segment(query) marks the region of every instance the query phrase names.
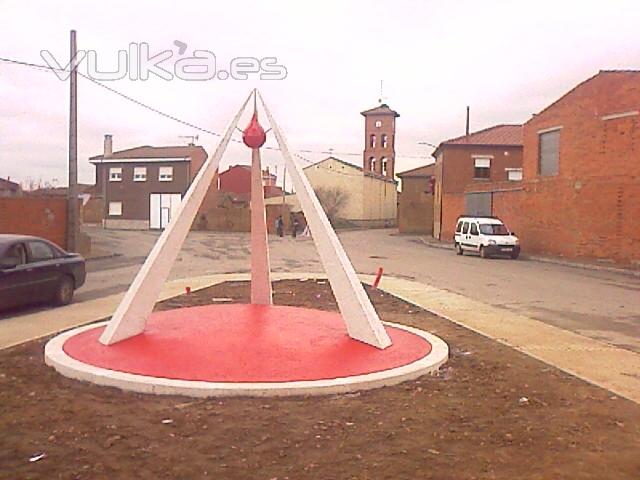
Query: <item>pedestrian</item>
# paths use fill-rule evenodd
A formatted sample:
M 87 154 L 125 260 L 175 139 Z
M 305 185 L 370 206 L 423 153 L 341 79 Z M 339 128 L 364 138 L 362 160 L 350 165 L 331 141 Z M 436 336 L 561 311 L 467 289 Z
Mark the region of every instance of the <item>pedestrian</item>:
M 299 222 L 296 216 L 293 218 L 292 227 L 292 236 L 294 239 L 297 235 L 298 228 L 299 226 Z
M 283 237 L 284 233 L 284 224 L 283 219 L 281 215 L 279 215 L 276 219 L 275 223 L 276 231 L 276 232 L 279 237 Z

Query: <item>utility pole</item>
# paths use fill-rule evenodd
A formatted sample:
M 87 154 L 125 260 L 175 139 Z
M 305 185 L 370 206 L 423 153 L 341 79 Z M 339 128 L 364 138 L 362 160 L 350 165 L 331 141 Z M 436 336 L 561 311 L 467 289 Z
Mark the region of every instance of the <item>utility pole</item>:
M 69 132 L 69 147 L 68 175 L 67 220 L 67 242 L 66 249 L 69 251 L 76 251 L 78 244 L 77 239 L 79 227 L 79 220 L 77 186 L 77 65 L 76 61 L 77 55 L 76 31 L 71 29 L 70 34 L 70 99 Z

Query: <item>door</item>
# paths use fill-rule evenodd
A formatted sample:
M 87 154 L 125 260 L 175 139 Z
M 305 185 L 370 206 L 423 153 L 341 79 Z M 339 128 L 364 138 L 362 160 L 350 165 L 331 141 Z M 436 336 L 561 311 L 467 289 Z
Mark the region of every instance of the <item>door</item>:
M 27 260 L 28 258 L 27 270 L 29 277 L 29 290 L 34 300 L 48 300 L 52 298 L 58 285 L 60 261 L 54 250 L 45 241 L 27 241 Z
M 160 225 L 161 229 L 164 229 L 169 224 L 170 218 L 170 207 L 161 207 L 160 220 Z
M 150 194 L 150 209 L 149 224 L 149 228 L 154 229 L 161 229 L 160 206 L 161 194 Z
M 477 192 L 475 193 L 467 193 L 465 196 L 465 215 L 474 217 L 483 216 L 490 216 L 492 213 L 492 192 Z
M 182 196 L 180 193 L 156 193 L 154 194 L 150 194 L 150 210 L 149 225 L 151 229 L 165 229 L 171 220 L 177 213 L 181 204 Z
M 169 219 L 170 220 L 174 218 L 178 215 L 178 211 L 179 211 L 182 199 L 182 195 L 179 193 L 172 193 L 171 196 L 170 210 Z
M 478 225 L 475 221 L 470 224 L 468 239 L 468 243 L 472 250 L 478 251 L 480 246 L 480 238 Z
M 461 233 L 460 238 L 460 243 L 463 247 L 468 248 L 472 246 L 470 242 L 470 236 L 469 234 L 470 224 L 468 221 L 464 221 L 462 225 Z
M 23 243 L 16 243 L 8 248 L 6 252 L 0 260 L 0 310 L 19 306 L 29 302 L 29 275 L 28 271 L 26 249 Z

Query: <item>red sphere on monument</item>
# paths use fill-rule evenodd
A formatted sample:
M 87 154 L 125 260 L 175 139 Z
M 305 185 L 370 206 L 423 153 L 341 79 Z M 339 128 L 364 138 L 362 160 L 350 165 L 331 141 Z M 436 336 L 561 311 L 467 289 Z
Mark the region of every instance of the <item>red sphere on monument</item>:
M 243 141 L 249 148 L 256 149 L 260 148 L 264 144 L 266 140 L 266 134 L 264 130 L 258 121 L 257 114 L 258 113 L 254 113 L 252 118 L 249 124 L 243 132 Z

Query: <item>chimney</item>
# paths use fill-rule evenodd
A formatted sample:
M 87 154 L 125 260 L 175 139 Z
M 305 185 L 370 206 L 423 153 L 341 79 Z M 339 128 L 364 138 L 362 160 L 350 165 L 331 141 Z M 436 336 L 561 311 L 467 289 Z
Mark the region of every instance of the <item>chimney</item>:
M 110 134 L 105 134 L 104 139 L 104 149 L 103 156 L 104 158 L 108 158 L 112 156 L 112 135 Z
M 466 108 L 466 136 L 468 136 L 470 132 L 470 108 L 468 105 Z

